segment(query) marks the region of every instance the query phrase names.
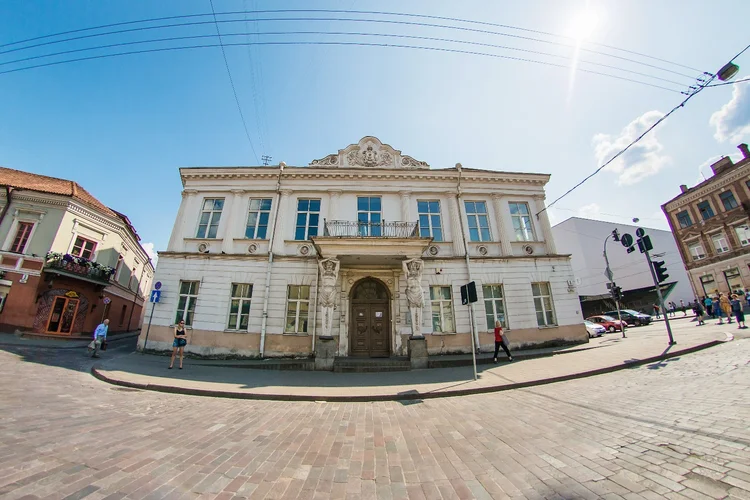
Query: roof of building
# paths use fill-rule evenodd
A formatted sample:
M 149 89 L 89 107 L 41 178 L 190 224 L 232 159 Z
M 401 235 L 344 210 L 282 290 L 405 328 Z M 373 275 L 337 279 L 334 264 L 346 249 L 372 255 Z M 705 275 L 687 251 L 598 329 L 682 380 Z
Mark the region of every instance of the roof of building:
M 16 189 L 33 191 L 58 195 L 67 196 L 72 198 L 91 207 L 101 211 L 110 216 L 117 217 L 116 213 L 102 203 L 77 183 L 73 181 L 26 172 L 8 168 L 0 167 L 0 186 L 9 186 Z

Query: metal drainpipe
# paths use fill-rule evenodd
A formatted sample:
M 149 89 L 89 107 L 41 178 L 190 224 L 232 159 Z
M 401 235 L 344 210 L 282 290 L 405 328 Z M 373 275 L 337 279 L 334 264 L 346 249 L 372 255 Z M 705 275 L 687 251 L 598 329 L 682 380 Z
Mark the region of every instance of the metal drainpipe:
M 281 208 L 279 205 L 281 196 L 281 180 L 283 171 L 286 164 L 280 161 L 279 168 L 274 205 L 275 209 L 273 225 L 273 230 L 269 239 L 268 260 L 265 283 L 265 289 L 262 316 L 261 335 L 259 353 L 261 358 L 264 358 L 265 342 L 267 327 L 268 311 L 268 307 L 270 288 L 270 283 L 273 260 L 273 245 L 277 229 L 279 212 Z
M 469 282 L 473 281 L 470 263 L 469 249 L 463 224 L 463 220 L 461 198 L 461 179 L 462 167 L 460 163 L 456 163 L 456 167 L 458 172 L 457 195 L 456 194 L 462 238 L 465 254 L 465 262 L 466 262 L 468 278 Z M 472 331 L 472 336 L 474 339 L 477 351 L 480 349 L 479 339 L 474 316 L 474 305 L 470 304 L 470 320 Z
M 128 323 L 127 331 L 130 331 L 130 328 L 134 311 L 134 307 L 137 299 L 144 273 L 145 273 L 146 263 L 150 262 L 150 258 L 144 265 L 142 271 L 141 276 L 138 282 L 138 286 L 134 292 L 134 296 L 133 301 L 131 307 L 131 311 Z M 144 299 L 143 307 L 145 307 L 146 302 Z

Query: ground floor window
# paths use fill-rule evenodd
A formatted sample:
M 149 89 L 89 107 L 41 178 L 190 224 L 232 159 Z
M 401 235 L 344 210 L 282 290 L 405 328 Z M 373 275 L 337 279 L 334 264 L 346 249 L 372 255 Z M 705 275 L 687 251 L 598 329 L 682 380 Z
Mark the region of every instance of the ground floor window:
M 229 314 L 227 329 L 232 330 L 247 330 L 248 326 L 253 285 L 252 284 L 234 283 L 231 286 L 231 294 Z
M 456 332 L 452 303 L 451 288 L 448 286 L 431 286 L 430 291 L 433 331 L 437 333 L 452 332 Z
M 494 330 L 496 321 L 500 321 L 503 328 L 507 328 L 506 317 L 504 305 L 504 299 L 503 288 L 501 284 L 494 285 L 483 285 L 483 291 L 485 307 L 486 324 L 488 330 Z
M 716 289 L 715 281 L 713 275 L 703 275 L 705 276 L 700 276 L 700 280 L 703 291 L 705 296 L 710 296 L 715 293 Z
M 310 286 L 306 285 L 289 285 L 288 290 L 287 309 L 285 333 L 307 333 L 308 329 L 309 303 L 310 301 Z
M 537 320 L 539 326 L 552 326 L 556 324 L 551 294 L 550 284 L 547 282 L 541 282 L 539 283 L 532 283 L 532 293 L 536 312 Z
M 175 324 L 179 323 L 180 320 L 184 320 L 186 326 L 191 326 L 193 322 L 195 307 L 199 290 L 200 281 L 180 281 L 180 292 L 178 302 L 178 306 L 175 319 Z

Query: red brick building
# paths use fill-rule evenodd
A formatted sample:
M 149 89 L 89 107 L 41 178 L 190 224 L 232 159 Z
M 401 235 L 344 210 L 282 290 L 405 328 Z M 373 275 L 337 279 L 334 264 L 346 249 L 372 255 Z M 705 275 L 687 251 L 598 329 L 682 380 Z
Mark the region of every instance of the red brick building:
M 136 231 L 126 216 L 107 207 L 75 182 L 0 167 L 0 331 L 10 332 L 19 331 L 65 335 L 88 334 L 105 318 L 110 318 L 110 332 L 133 330 L 140 327 L 145 294 L 149 291 L 154 269 Z

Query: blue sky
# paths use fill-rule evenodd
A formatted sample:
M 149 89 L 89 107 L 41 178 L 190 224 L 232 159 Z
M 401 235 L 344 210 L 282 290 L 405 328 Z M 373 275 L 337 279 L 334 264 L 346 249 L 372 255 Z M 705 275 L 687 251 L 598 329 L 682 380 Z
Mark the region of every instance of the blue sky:
M 678 93 L 578 71 L 572 79 L 569 69 L 498 58 L 435 51 L 353 46 L 288 45 L 226 48 L 228 60 L 256 154 L 245 136 L 219 48 L 152 53 L 57 65 L 0 75 L 0 165 L 75 180 L 108 205 L 129 215 L 145 242 L 162 251 L 166 247 L 180 200 L 179 166 L 256 165 L 262 153 L 291 165 L 304 165 L 371 134 L 435 168 L 451 167 L 457 162 L 472 168 L 552 173 L 546 200 L 553 201 L 684 97 Z M 582 12 L 593 12 L 598 22 L 584 24 L 591 33 L 588 41 L 651 55 L 701 70 L 715 71 L 749 43 L 742 21 L 750 16 L 748 1 L 628 0 L 434 1 L 351 0 L 310 2 L 285 0 L 213 0 L 217 12 L 263 9 L 319 8 L 387 11 L 480 20 L 571 36 Z M 714 157 L 737 154 L 736 145 L 750 139 L 750 85 L 740 84 L 706 89 L 625 158 L 558 203 L 550 212 L 553 223 L 578 215 L 624 223 L 637 216 L 645 226 L 667 228 L 659 205 L 679 193 L 679 184 L 694 185 Z M 347 35 L 275 35 L 227 37 L 224 42 L 255 40 L 325 40 L 383 42 L 468 50 L 541 60 L 570 66 L 574 48 L 522 39 L 433 27 L 327 20 L 222 23 L 222 33 L 297 31 L 360 32 L 454 39 L 552 53 L 559 57 L 451 42 Z M 210 12 L 209 0 L 5 1 L 0 3 L 0 44 L 67 30 L 131 20 Z M 579 67 L 685 90 L 699 72 L 584 42 L 583 48 L 603 51 L 656 66 L 662 69 L 582 51 Z M 0 54 L 0 62 L 105 44 L 181 36 L 215 34 L 215 25 L 206 24 L 97 37 Z M 160 42 L 0 65 L 0 71 L 35 63 L 145 48 L 217 42 L 204 39 L 192 42 Z M 369 15 L 324 14 L 265 14 L 260 17 L 353 17 L 458 25 L 454 22 Z M 567 43 L 572 41 L 523 31 L 462 24 L 471 27 Z M 735 61 L 742 68 L 738 78 L 750 74 L 750 50 Z M 676 84 L 600 66 L 604 64 L 673 80 Z M 0 47 L 0 52 L 21 46 Z

